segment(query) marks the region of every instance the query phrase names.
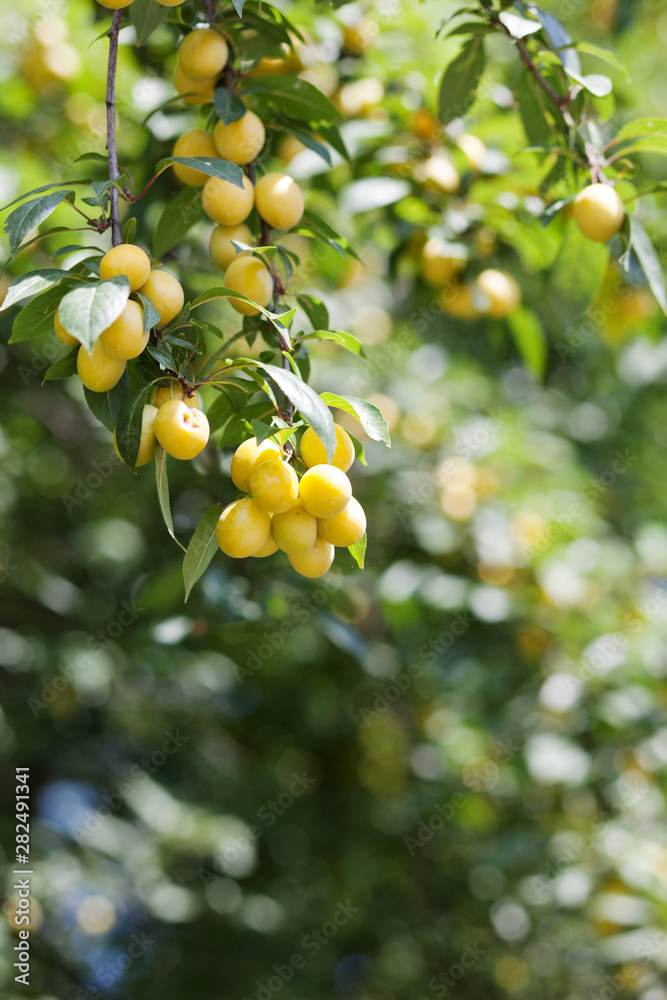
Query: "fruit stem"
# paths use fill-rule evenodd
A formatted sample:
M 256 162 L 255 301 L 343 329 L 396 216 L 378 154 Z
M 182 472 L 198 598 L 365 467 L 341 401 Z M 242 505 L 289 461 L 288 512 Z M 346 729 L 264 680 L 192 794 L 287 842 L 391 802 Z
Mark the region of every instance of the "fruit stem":
M 114 11 L 111 28 L 109 34 L 109 51 L 106 96 L 107 128 L 107 145 L 110 181 L 115 182 L 119 177 L 119 172 L 116 143 L 115 96 L 119 32 L 124 9 L 120 8 Z M 114 184 L 110 189 L 110 218 L 112 234 L 112 245 L 116 246 L 122 244 L 119 210 L 119 192 Z

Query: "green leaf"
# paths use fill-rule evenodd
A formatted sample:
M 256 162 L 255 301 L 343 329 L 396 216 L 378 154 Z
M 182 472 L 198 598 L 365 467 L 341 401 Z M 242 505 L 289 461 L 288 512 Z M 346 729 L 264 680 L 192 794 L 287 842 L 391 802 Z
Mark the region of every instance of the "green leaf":
M 365 451 L 361 441 L 348 431 L 348 435 L 353 443 L 356 458 L 362 465 L 367 466 L 367 462 L 365 456 Z
M 364 570 L 365 561 L 365 557 L 367 546 L 367 533 L 365 533 L 363 537 L 356 543 L 348 547 L 348 550 L 361 570 Z
M 126 370 L 118 383 L 109 392 L 95 393 L 84 386 L 84 395 L 92 413 L 106 429 L 113 433 L 119 413 L 129 393 L 129 377 Z
M 60 187 L 68 187 L 76 185 L 86 186 L 91 183 L 89 179 L 76 179 L 66 181 L 47 184 L 31 190 L 20 195 L 15 198 L 10 202 L 0 207 L 0 213 L 16 204 L 23 201 L 32 195 L 36 195 L 49 190 Z M 107 164 L 107 157 L 101 157 L 104 163 Z M 73 163 L 85 158 L 83 157 L 78 157 Z M 99 154 L 88 154 L 90 156 Z
M 116 446 L 125 464 L 134 472 L 141 442 L 142 425 L 144 408 L 154 391 L 154 386 L 150 385 L 144 387 L 125 402 L 118 414 L 115 426 Z
M 659 257 L 645 229 L 635 216 L 630 216 L 630 245 L 635 254 L 646 277 L 650 287 L 663 312 L 667 314 L 667 293 L 665 287 L 665 281 Z
M 27 235 L 45 221 L 66 198 L 75 196 L 73 191 L 59 191 L 36 198 L 24 203 L 17 208 L 7 217 L 4 228 L 8 236 L 10 245 L 10 253 L 14 255 Z
M 390 448 L 391 444 L 388 426 L 379 409 L 375 406 L 360 398 L 348 396 L 342 396 L 324 391 L 320 396 L 326 404 L 343 410 L 359 420 L 368 436 L 373 440 L 382 441 Z
M 640 118 L 627 123 L 621 128 L 616 137 L 615 142 L 619 142 L 626 139 L 646 136 L 661 135 L 667 134 L 667 119 L 654 117 L 649 118 Z
M 243 88 L 243 93 L 259 96 L 266 105 L 283 114 L 301 119 L 313 126 L 332 124 L 341 119 L 341 114 L 326 96 L 314 85 L 298 77 L 286 75 L 249 78 Z
M 551 44 L 561 62 L 564 67 L 569 67 L 576 72 L 581 72 L 580 61 L 577 52 L 571 47 L 572 41 L 569 35 L 557 18 L 535 6 L 531 4 L 531 10 L 540 21 Z
M 317 330 L 300 337 L 302 341 L 313 339 L 324 340 L 334 342 L 351 352 L 361 357 L 365 357 L 363 345 L 361 341 L 349 332 L 324 330 Z
M 327 147 L 318 141 L 311 135 L 301 130 L 295 128 L 290 125 L 288 131 L 296 138 L 307 148 L 314 152 L 322 158 L 331 168 L 332 164 L 331 155 Z
M 609 77 L 597 74 L 592 74 L 584 76 L 565 66 L 566 73 L 589 92 L 595 96 L 600 97 L 604 97 L 613 91 L 613 84 Z
M 226 126 L 233 122 L 240 120 L 245 114 L 247 110 L 244 104 L 237 95 L 232 95 L 226 87 L 222 86 L 215 89 L 214 96 L 214 104 L 218 116 Z
M 439 91 L 439 118 L 445 124 L 463 116 L 472 106 L 475 100 L 477 88 L 485 66 L 485 51 L 483 41 L 480 37 L 474 37 L 464 44 L 459 54 L 449 65 L 443 75 Z
M 273 324 L 289 342 L 289 335 L 286 324 L 290 322 L 293 317 L 295 310 L 290 310 L 286 313 L 282 314 L 273 313 L 237 291 L 221 286 L 200 294 L 190 305 L 193 309 L 217 298 L 235 298 L 252 305 Z
M 509 11 L 505 10 L 499 13 L 498 17 L 512 37 L 516 39 L 521 39 L 542 30 L 542 24 L 538 21 L 519 16 Z
M 31 340 L 54 331 L 54 317 L 63 294 L 62 287 L 55 286 L 48 289 L 38 295 L 22 308 L 15 318 L 11 336 L 9 340 L 10 344 Z
M 121 230 L 121 235 L 124 243 L 133 243 L 137 230 L 137 221 L 135 217 L 131 217 L 126 220 Z
M 50 380 L 57 380 L 67 378 L 73 375 L 77 372 L 77 357 L 79 348 L 75 347 L 65 356 L 48 368 L 44 376 L 43 382 Z
M 325 242 L 334 247 L 342 258 L 346 252 L 361 263 L 364 263 L 359 256 L 344 237 L 339 234 L 322 219 L 310 210 L 304 210 L 301 222 L 294 227 L 294 232 L 310 235 Z
M 552 108 L 548 108 L 546 95 L 535 82 L 531 74 L 525 72 L 521 77 L 518 92 L 519 112 L 526 137 L 532 146 L 543 147 L 549 146 L 556 138 L 549 114 Z
M 607 244 L 593 242 L 585 238 L 571 219 L 566 226 L 564 240 L 551 272 L 549 287 L 549 296 L 555 311 L 561 322 L 566 333 L 574 322 L 587 308 L 598 292 L 605 274 L 609 257 L 609 248 Z
M 137 294 L 143 308 L 143 333 L 148 332 L 159 324 L 161 317 L 159 312 L 154 305 L 145 295 L 138 293 Z
M 587 42 L 576 42 L 576 49 L 580 52 L 595 56 L 605 61 L 621 72 L 629 83 L 630 77 L 627 68 L 621 63 L 613 52 Z
M 183 577 L 185 588 L 185 601 L 187 601 L 193 587 L 203 574 L 218 550 L 216 531 L 221 512 L 219 504 L 215 504 L 204 516 L 197 527 L 186 552 L 183 563 Z
M 26 298 L 33 296 L 57 284 L 69 274 L 66 270 L 58 269 L 43 269 L 26 273 L 17 278 L 11 285 L 3 302 L 0 306 L 0 313 Z
M 547 353 L 547 343 L 542 325 L 537 315 L 526 307 L 522 306 L 510 313 L 507 319 L 510 330 L 526 368 L 539 378 L 543 377 L 545 368 Z
M 160 259 L 170 250 L 181 242 L 188 231 L 203 218 L 202 196 L 200 188 L 185 187 L 174 197 L 167 202 L 156 225 L 153 237 L 152 254 L 154 258 Z
M 172 156 L 160 160 L 156 167 L 156 175 L 160 174 L 172 164 L 177 163 L 197 170 L 207 175 L 225 180 L 242 189 L 244 175 L 240 166 L 219 158 L 205 157 L 176 157 Z
M 318 330 L 327 328 L 330 322 L 328 310 L 322 300 L 311 294 L 302 294 L 297 296 L 297 300 L 314 329 Z
M 233 4 L 236 11 L 239 17 L 241 17 L 243 13 L 243 8 L 246 0 L 233 0 Z
M 167 474 L 167 457 L 166 453 L 160 446 L 156 444 L 155 455 L 156 479 L 157 490 L 159 506 L 166 526 L 169 534 L 184 552 L 186 551 L 184 546 L 179 542 L 175 535 L 170 505 L 169 488 Z
M 60 303 L 60 317 L 66 329 L 77 338 L 87 351 L 91 351 L 100 334 L 110 326 L 121 314 L 127 302 L 130 291 L 130 284 L 126 276 L 118 276 L 104 280 L 84 285 L 68 292 Z
M 327 450 L 327 456 L 330 461 L 336 448 L 336 437 L 333 419 L 329 410 L 319 395 L 309 386 L 290 371 L 257 361 L 249 361 L 260 368 L 266 373 L 313 428 L 324 444 Z
M 135 28 L 138 47 L 143 45 L 153 31 L 161 25 L 167 17 L 168 9 L 152 0 L 134 0 L 129 9 L 130 20 Z

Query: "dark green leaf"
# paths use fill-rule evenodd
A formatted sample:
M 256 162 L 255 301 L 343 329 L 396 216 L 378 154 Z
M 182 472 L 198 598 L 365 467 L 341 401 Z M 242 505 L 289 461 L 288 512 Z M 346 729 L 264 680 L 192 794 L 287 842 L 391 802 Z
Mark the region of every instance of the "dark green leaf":
M 160 314 L 149 298 L 137 292 L 137 295 L 143 308 L 143 329 L 144 333 L 148 332 L 158 325 L 160 321 Z
M 360 398 L 348 396 L 342 396 L 326 392 L 321 394 L 321 398 L 326 404 L 343 410 L 359 420 L 368 436 L 373 440 L 381 441 L 390 447 L 391 445 L 388 426 L 379 409 L 375 406 Z
M 77 372 L 77 357 L 79 348 L 75 347 L 65 356 L 51 366 L 46 372 L 44 376 L 43 382 L 50 380 L 57 380 L 67 378 L 73 375 Z
M 250 362 L 261 368 L 275 382 L 278 387 L 313 428 L 326 446 L 328 459 L 332 458 L 336 445 L 336 439 L 333 419 L 329 410 L 319 395 L 304 382 L 290 371 L 257 361 Z
M 247 79 L 243 92 L 260 97 L 265 104 L 282 114 L 298 118 L 312 125 L 331 124 L 340 120 L 341 114 L 324 94 L 312 84 L 298 77 L 286 75 L 284 76 L 264 76 Z
M 10 245 L 10 254 L 15 254 L 26 236 L 48 218 L 59 205 L 67 198 L 73 196 L 74 192 L 68 191 L 59 191 L 30 200 L 22 204 L 7 217 L 4 228 L 8 236 Z
M 302 294 L 297 296 L 297 301 L 305 313 L 314 329 L 326 329 L 330 322 L 328 310 L 322 300 L 311 294 Z
M 128 300 L 130 289 L 129 280 L 124 276 L 118 276 L 78 287 L 68 292 L 60 303 L 60 317 L 66 329 L 77 338 L 87 351 L 91 351 L 100 334 L 110 326 L 121 314 Z
M 200 522 L 191 540 L 183 561 L 183 576 L 185 588 L 185 601 L 187 601 L 193 587 L 203 574 L 210 563 L 218 548 L 216 531 L 221 512 L 219 503 L 209 509 Z
M 362 263 L 361 259 L 345 238 L 340 235 L 322 219 L 310 210 L 305 210 L 301 222 L 294 228 L 295 232 L 313 236 L 333 246 L 342 257 L 345 252 Z
M 161 25 L 167 17 L 168 9 L 152 0 L 134 0 L 128 10 L 131 23 L 135 26 L 137 46 L 143 45 L 153 31 Z
M 485 67 L 485 49 L 481 37 L 474 37 L 464 44 L 459 54 L 449 65 L 443 75 L 439 91 L 439 118 L 445 124 L 463 116 L 472 106 L 475 100 L 477 87 Z
M 231 94 L 225 86 L 217 87 L 214 93 L 214 103 L 217 114 L 226 126 L 233 122 L 240 120 L 245 114 L 247 109 L 239 97 Z
M 551 14 L 531 5 L 531 10 L 539 19 L 551 44 L 563 66 L 572 69 L 576 72 L 581 72 L 580 62 L 576 51 L 571 46 L 571 38 L 558 19 Z
M 124 243 L 133 243 L 137 230 L 137 221 L 135 217 L 128 218 L 121 229 L 121 235 Z
M 156 167 L 156 174 L 160 174 L 172 164 L 177 163 L 197 170 L 207 175 L 225 180 L 242 189 L 244 175 L 240 166 L 219 158 L 205 157 L 175 157 L 171 156 L 160 160 Z
M 306 147 L 321 157 L 330 167 L 332 164 L 331 155 L 328 148 L 306 132 L 296 129 L 293 127 L 289 127 L 289 132 L 296 138 Z
M 84 387 L 84 396 L 93 415 L 104 425 L 106 429 L 113 433 L 120 410 L 126 400 L 129 393 L 129 377 L 126 370 L 116 386 L 108 392 L 96 393 Z
M 116 445 L 121 457 L 130 470 L 134 472 L 140 447 L 144 407 L 148 402 L 154 391 L 154 387 L 149 385 L 144 387 L 127 400 L 118 413 L 115 427 Z

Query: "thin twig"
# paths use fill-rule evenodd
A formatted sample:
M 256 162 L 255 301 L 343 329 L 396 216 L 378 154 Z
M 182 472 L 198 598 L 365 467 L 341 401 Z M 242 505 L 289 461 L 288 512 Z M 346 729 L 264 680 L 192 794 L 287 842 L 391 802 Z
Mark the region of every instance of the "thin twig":
M 109 34 L 109 50 L 106 97 L 107 125 L 107 145 L 110 181 L 115 182 L 119 177 L 119 172 L 116 143 L 115 96 L 119 33 L 123 12 L 122 8 L 114 10 L 111 28 Z M 112 244 L 116 246 L 122 243 L 119 210 L 119 193 L 116 187 L 112 186 L 110 190 L 110 218 L 112 233 Z
M 216 17 L 215 0 L 204 0 L 204 4 L 206 15 L 208 21 L 211 26 L 215 23 Z

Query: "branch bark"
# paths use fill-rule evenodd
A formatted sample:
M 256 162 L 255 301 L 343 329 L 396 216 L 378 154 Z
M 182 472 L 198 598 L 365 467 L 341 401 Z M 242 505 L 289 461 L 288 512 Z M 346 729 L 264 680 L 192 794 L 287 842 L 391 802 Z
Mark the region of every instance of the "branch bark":
M 106 96 L 107 128 L 107 146 L 109 170 L 109 178 L 112 182 L 119 178 L 119 172 L 116 143 L 116 118 L 115 95 L 119 34 L 123 11 L 121 7 L 114 11 L 111 28 L 109 34 L 109 51 Z M 119 191 L 113 185 L 110 189 L 110 219 L 112 235 L 112 245 L 116 246 L 122 243 L 119 210 Z

